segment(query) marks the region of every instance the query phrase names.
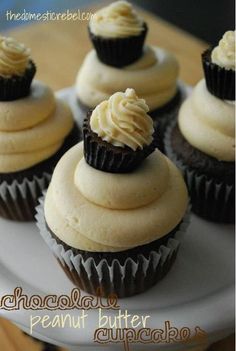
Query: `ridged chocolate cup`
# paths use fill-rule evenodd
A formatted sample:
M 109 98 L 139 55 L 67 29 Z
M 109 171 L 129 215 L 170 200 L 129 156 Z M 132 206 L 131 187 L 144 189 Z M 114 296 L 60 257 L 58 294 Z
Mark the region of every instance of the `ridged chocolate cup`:
M 33 61 L 31 60 L 30 59 L 29 64 L 23 75 L 19 76 L 15 75 L 10 77 L 4 77 L 0 76 L 0 101 L 12 101 L 18 99 L 23 98 L 29 95 L 31 84 L 32 81 L 36 72 L 36 67 Z
M 167 103 L 163 106 L 159 108 L 149 111 L 149 116 L 153 119 L 154 127 L 156 131 L 157 148 L 162 152 L 164 152 L 164 135 L 167 127 L 172 121 L 176 119 L 178 111 L 182 103 L 186 97 L 186 91 L 180 86 L 178 86 L 177 91 L 173 98 Z M 77 102 L 81 112 L 82 119 L 83 121 L 89 111 L 91 111 L 90 107 L 86 105 L 77 97 Z
M 154 151 L 157 145 L 156 136 L 155 131 L 154 133 L 153 141 L 142 149 L 133 150 L 127 146 L 123 147 L 118 147 L 111 144 L 107 142 L 102 140 L 99 136 L 92 131 L 90 125 L 90 118 L 93 111 L 90 111 L 84 121 L 83 126 L 84 150 L 84 156 L 86 161 L 90 166 L 94 168 L 105 172 L 116 173 L 126 173 L 132 171 L 139 166 L 146 157 Z
M 140 34 L 136 36 L 132 36 L 125 38 L 107 38 L 95 35 L 91 31 L 89 27 L 88 28 L 90 38 L 97 53 L 99 60 L 104 63 L 111 66 L 119 68 L 126 66 L 134 62 L 142 56 L 143 48 L 144 43 L 148 28 L 146 23 L 143 24 L 143 29 Z
M 56 258 L 69 279 L 77 286 L 83 290 L 93 295 L 97 295 L 97 291 L 100 290 L 102 296 L 106 297 L 111 294 L 115 294 L 120 298 L 127 297 L 142 293 L 150 288 L 166 276 L 174 263 L 178 252 L 181 241 L 185 235 L 186 229 L 189 223 L 189 211 L 184 217 L 180 223 L 169 233 L 163 237 L 151 243 L 128 250 L 114 253 L 105 252 L 91 252 L 75 249 L 62 242 L 49 228 L 46 222 L 44 214 L 44 198 L 40 198 L 40 204 L 37 208 L 37 225 L 43 238 Z
M 79 141 L 80 134 L 78 128 L 75 126 L 69 135 L 68 135 L 60 149 L 53 155 L 49 158 L 27 169 L 21 171 L 4 174 L 5 173 L 0 173 L 0 216 L 4 218 L 16 221 L 33 221 L 35 214 L 35 208 L 38 204 L 38 199 L 42 194 L 42 193 L 48 186 L 54 169 L 57 163 L 66 151 Z
M 220 163 L 218 167 L 215 166 L 216 159 L 212 164 L 212 158 L 202 154 L 202 153 L 189 145 L 189 149 L 193 148 L 189 155 L 189 159 L 187 159 L 186 155 L 181 154 L 179 148 L 174 141 L 177 126 L 174 122 L 167 130 L 165 137 L 165 150 L 167 155 L 178 167 L 182 172 L 186 182 L 191 200 L 192 207 L 192 211 L 199 216 L 207 220 L 220 223 L 234 223 L 235 219 L 235 190 L 234 177 L 232 173 L 232 167 L 225 167 L 225 172 L 223 172 L 224 165 Z M 200 155 L 205 158 L 204 162 L 200 168 L 197 164 Z M 187 141 L 183 140 L 183 146 Z M 195 161 L 196 166 L 192 165 Z M 178 136 L 180 132 L 176 135 Z
M 202 53 L 202 63 L 207 87 L 210 93 L 219 98 L 223 100 L 231 100 L 231 101 L 235 100 L 235 70 L 227 69 L 216 64 L 212 62 L 211 55 L 213 49 L 211 48 Z

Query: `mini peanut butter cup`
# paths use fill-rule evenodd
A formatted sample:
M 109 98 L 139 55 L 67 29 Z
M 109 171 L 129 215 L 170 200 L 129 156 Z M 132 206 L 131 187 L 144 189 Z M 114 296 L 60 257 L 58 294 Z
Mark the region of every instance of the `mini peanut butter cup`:
M 202 62 L 206 83 L 208 89 L 210 93 L 219 98 L 223 100 L 235 100 L 235 70 L 227 69 L 216 64 L 216 63 L 212 62 L 211 55 L 213 48 L 211 48 L 202 53 Z
M 115 146 L 103 140 L 95 133 L 91 130 L 90 123 L 90 118 L 92 114 L 92 111 L 89 111 L 84 121 L 83 127 L 84 147 L 84 156 L 87 163 L 92 167 L 102 171 L 113 173 L 126 173 L 132 171 L 140 165 L 144 159 L 154 151 L 157 146 L 156 133 L 154 131 L 152 142 L 141 149 L 133 150 L 129 146 L 121 147 Z
M 23 75 L 14 75 L 10 77 L 6 77 L 0 76 L 0 101 L 10 101 L 26 97 L 29 94 L 31 83 L 35 75 L 36 71 L 36 67 L 33 61 L 31 59 L 28 66 L 25 71 Z
M 126 66 L 134 62 L 142 56 L 143 48 L 144 43 L 148 29 L 147 24 L 143 22 L 143 29 L 138 36 L 131 36 L 124 38 L 107 38 L 93 34 L 89 27 L 88 29 L 90 38 L 100 61 L 108 65 L 119 68 Z

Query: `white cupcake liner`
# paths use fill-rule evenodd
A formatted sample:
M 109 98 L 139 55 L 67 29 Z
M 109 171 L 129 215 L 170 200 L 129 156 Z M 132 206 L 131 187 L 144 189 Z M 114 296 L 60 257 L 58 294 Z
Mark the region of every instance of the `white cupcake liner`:
M 161 245 L 157 251 L 151 251 L 148 258 L 140 253 L 135 260 L 131 257 L 126 259 L 122 265 L 116 258 L 109 262 L 104 258 L 97 263 L 93 257 L 84 259 L 82 254 L 75 255 L 70 248 L 66 250 L 61 243 L 60 245 L 53 236 L 47 226 L 44 215 L 44 197 L 39 199 L 40 205 L 36 208 L 37 214 L 36 213 L 37 224 L 41 235 L 61 265 L 63 269 L 74 284 L 78 286 L 83 290 L 95 295 L 98 288 L 102 289 L 102 295 L 107 296 L 114 293 L 119 297 L 131 296 L 143 292 L 155 284 L 159 280 L 164 277 L 171 267 L 176 257 L 181 240 L 182 241 L 189 223 L 189 216 L 190 210 L 188 209 L 180 225 L 173 238 L 169 238 L 166 245 Z
M 181 158 L 176 155 L 171 144 L 171 134 L 173 129 L 176 125 L 177 121 L 173 121 L 167 129 L 164 140 L 165 148 L 165 152 L 169 158 L 173 161 L 182 172 L 186 182 L 191 199 L 192 209 L 193 212 L 202 217 L 211 221 L 223 223 L 234 223 L 235 217 L 235 186 L 218 181 L 213 178 L 211 179 L 203 173 L 201 173 L 196 169 L 191 168 L 181 160 Z
M 31 180 L 26 177 L 19 183 L 15 178 L 10 184 L 6 181 L 3 181 L 0 185 L 0 216 L 9 219 L 19 221 L 33 221 L 35 214 L 35 208 L 38 204 L 38 198 L 42 195 L 43 191 L 47 188 L 51 178 L 51 174 L 45 172 L 40 176 L 34 176 Z

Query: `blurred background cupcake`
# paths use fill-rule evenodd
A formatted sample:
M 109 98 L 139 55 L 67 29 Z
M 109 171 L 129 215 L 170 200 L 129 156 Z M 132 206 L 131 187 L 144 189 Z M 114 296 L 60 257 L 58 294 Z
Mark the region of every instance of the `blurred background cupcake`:
M 206 78 L 201 80 L 194 89 L 192 94 L 183 104 L 179 112 L 178 121 L 177 125 L 170 127 L 166 136 L 166 149 L 167 153 L 176 163 L 184 173 L 189 190 L 192 202 L 192 208 L 195 213 L 209 220 L 220 222 L 233 223 L 235 216 L 235 104 L 233 91 L 235 91 L 235 82 L 233 78 L 235 75 L 235 33 L 230 31 L 224 34 L 223 39 L 219 42 L 219 46 L 210 51 L 206 51 L 202 56 L 204 70 Z
M 90 21 L 88 29 L 89 31 L 90 38 L 95 48 L 100 61 L 108 65 L 115 67 L 121 67 L 129 65 L 139 59 L 142 54 L 144 41 L 147 33 L 147 25 L 137 14 L 129 3 L 125 1 L 117 1 L 95 13 Z
M 182 177 L 176 166 L 155 148 L 152 119 L 148 115 L 148 108 L 144 100 L 138 98 L 133 89 L 127 89 L 125 93 L 118 92 L 97 106 L 86 123 L 84 136 L 85 140 L 69 150 L 57 164 L 45 200 L 37 209 L 38 226 L 42 236 L 73 283 L 89 293 L 97 295 L 97 288 L 101 288 L 103 297 L 113 293 L 120 297 L 131 296 L 145 291 L 166 275 L 174 263 L 180 243 L 188 223 L 187 209 L 188 205 L 188 198 L 186 186 Z M 139 153 L 146 148 L 145 157 Z M 123 162 L 125 156 L 130 162 Z
M 117 1 L 98 11 L 91 19 L 89 25 L 89 29 L 90 37 L 94 46 L 95 50 L 91 50 L 86 56 L 77 76 L 76 85 L 76 92 L 80 107 L 86 112 L 91 109 L 93 109 L 101 102 L 117 91 L 123 91 L 129 87 L 134 88 L 139 96 L 145 99 L 150 109 L 150 116 L 154 119 L 155 124 L 158 128 L 159 140 L 161 143 L 166 126 L 174 116 L 177 109 L 184 94 L 177 82 L 179 71 L 179 66 L 175 57 L 169 52 L 159 47 L 144 46 L 144 42 L 148 28 L 146 23 L 140 18 L 133 8 L 132 5 L 125 1 Z M 159 148 L 163 149 L 162 142 Z
M 34 219 L 35 207 L 43 189 L 47 187 L 54 167 L 64 152 L 78 141 L 79 133 L 74 123 L 70 109 L 65 103 L 58 99 L 47 85 L 39 81 L 32 80 L 37 69 L 30 56 L 30 50 L 20 43 L 11 38 L 0 37 L 0 216 L 10 219 L 24 221 Z

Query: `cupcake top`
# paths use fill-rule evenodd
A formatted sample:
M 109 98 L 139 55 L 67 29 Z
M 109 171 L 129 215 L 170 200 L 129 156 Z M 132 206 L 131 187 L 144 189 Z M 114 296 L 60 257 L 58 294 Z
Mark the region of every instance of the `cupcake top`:
M 67 244 L 78 249 L 96 252 L 112 252 L 121 251 L 151 242 L 167 234 L 178 225 L 182 219 L 187 208 L 188 199 L 186 187 L 183 179 L 177 167 L 157 150 L 148 157 L 136 171 L 126 174 L 118 174 L 102 172 L 89 166 L 83 157 L 83 143 L 81 142 L 66 153 L 56 166 L 45 200 L 45 218 L 49 227 L 57 237 Z
M 183 104 L 179 112 L 178 124 L 182 134 L 191 145 L 208 155 L 213 157 L 220 161 L 226 161 L 230 162 L 235 160 L 235 107 L 234 103 L 220 99 L 210 93 L 207 88 L 205 80 L 203 78 L 195 87 L 192 94 Z
M 144 99 L 139 99 L 134 90 L 129 88 L 124 92 L 126 93 L 118 92 L 112 95 L 109 99 L 102 102 L 94 109 L 90 118 L 90 122 L 91 130 L 99 136 L 103 140 L 115 146 L 123 147 L 128 146 L 134 151 L 138 148 L 143 149 L 144 145 L 148 145 L 152 142 L 154 133 L 153 122 L 151 118 L 147 113 L 149 109 Z
M 134 10 L 131 4 L 126 1 L 118 1 L 113 3 L 108 6 L 101 9 L 93 15 L 91 19 L 89 24 L 90 30 L 93 34 L 106 38 L 124 38 L 132 36 L 138 36 L 143 30 L 143 21 Z
M 23 75 L 29 64 L 30 58 L 30 49 L 23 44 L 17 42 L 14 38 L 0 36 L 0 76 L 5 77 L 10 77 L 15 75 L 19 76 Z
M 144 98 L 151 111 L 152 111 L 162 106 L 175 96 L 177 89 L 177 80 L 179 69 L 178 63 L 174 55 L 163 49 L 155 47 L 145 47 L 142 56 L 135 62 L 121 69 L 103 64 L 98 58 L 95 50 L 91 50 L 87 55 L 81 67 L 77 77 L 76 86 L 76 92 L 79 99 L 82 103 L 92 109 L 104 100 L 108 100 L 111 95 L 118 91 L 125 91 L 127 87 L 131 87 L 135 89 L 139 97 Z
M 230 69 L 235 70 L 235 31 L 227 31 L 219 42 L 218 46 L 213 49 L 211 56 L 212 62 L 226 69 Z
M 27 97 L 11 101 L 0 101 L 0 173 L 8 173 L 20 171 L 28 168 L 52 156 L 62 145 L 66 136 L 69 134 L 73 126 L 73 119 L 72 114 L 68 106 L 62 100 L 54 98 L 54 94 L 48 86 L 41 82 L 34 80 L 31 87 L 30 93 Z

